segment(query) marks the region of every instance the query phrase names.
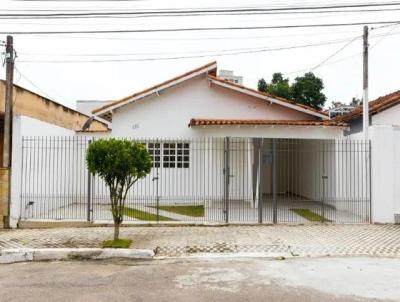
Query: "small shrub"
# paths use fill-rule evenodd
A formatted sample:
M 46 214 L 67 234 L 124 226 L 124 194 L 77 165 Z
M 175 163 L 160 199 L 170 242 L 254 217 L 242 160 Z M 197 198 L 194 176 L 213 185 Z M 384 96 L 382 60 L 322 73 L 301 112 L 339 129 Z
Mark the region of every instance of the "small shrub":
M 105 240 L 103 243 L 102 247 L 105 248 L 129 248 L 132 242 L 132 240 L 128 239 L 118 239 L 116 240 Z

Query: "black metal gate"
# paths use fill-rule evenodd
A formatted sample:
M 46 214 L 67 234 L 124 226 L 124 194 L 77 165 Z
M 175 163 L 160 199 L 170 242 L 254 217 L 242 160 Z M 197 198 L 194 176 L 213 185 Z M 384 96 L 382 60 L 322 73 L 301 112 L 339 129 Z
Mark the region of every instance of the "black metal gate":
M 153 168 L 150 174 L 136 183 L 128 195 L 125 208 L 125 221 L 133 223 L 185 222 L 196 223 L 308 223 L 317 222 L 362 223 L 370 222 L 370 142 L 350 140 L 327 140 L 248 138 L 191 138 L 187 139 L 151 139 L 138 141 L 146 145 L 153 160 Z M 80 136 L 68 137 L 23 137 L 21 203 L 21 219 L 40 219 L 110 221 L 111 215 L 108 190 L 102 180 L 88 173 L 85 162 L 86 149 L 93 138 Z

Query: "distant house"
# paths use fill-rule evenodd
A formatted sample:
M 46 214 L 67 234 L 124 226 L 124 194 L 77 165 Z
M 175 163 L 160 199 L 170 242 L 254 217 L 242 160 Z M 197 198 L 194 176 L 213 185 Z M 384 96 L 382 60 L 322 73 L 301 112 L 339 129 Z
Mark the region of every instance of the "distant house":
M 218 75 L 218 77 L 234 83 L 242 85 L 243 83 L 243 77 L 241 76 L 235 75 L 233 71 L 231 70 L 219 70 Z

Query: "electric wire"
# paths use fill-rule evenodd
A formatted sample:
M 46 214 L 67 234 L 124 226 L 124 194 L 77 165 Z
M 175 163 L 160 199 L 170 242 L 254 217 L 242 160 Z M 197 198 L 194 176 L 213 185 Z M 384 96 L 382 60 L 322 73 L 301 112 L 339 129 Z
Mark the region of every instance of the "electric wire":
M 251 30 L 274 29 L 282 29 L 305 28 L 312 28 L 335 27 L 367 25 L 392 24 L 400 23 L 400 20 L 393 20 L 391 21 L 368 21 L 360 22 L 338 23 L 305 24 L 281 25 L 259 26 L 243 26 L 221 27 L 195 27 L 169 28 L 147 29 L 130 29 L 108 30 L 78 30 L 38 31 L 1 31 L 0 34 L 27 35 L 39 34 L 43 35 L 52 34 L 90 34 L 131 33 L 139 33 L 162 32 L 162 33 L 169 32 L 178 32 L 219 31 L 242 30 Z

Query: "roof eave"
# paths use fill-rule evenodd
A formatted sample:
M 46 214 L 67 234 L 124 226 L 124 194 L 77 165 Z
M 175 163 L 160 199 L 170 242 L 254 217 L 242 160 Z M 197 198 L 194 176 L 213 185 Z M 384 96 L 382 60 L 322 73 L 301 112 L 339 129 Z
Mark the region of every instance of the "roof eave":
M 116 109 L 126 105 L 130 103 L 144 98 L 151 95 L 156 94 L 161 91 L 165 89 L 170 88 L 190 79 L 205 73 L 207 73 L 217 69 L 217 62 L 213 62 L 204 66 L 182 75 L 149 88 L 150 89 L 143 90 L 146 92 L 142 93 L 136 94 L 129 98 L 124 99 L 114 102 L 116 104 L 110 104 L 96 109 L 91 112 L 96 116 L 101 116 L 107 113 L 112 113 L 112 111 Z
M 230 82 L 219 79 L 215 77 L 209 77 L 210 81 L 215 84 L 226 88 L 235 90 L 245 94 L 253 96 L 282 106 L 318 117 L 325 120 L 329 120 L 329 116 L 325 114 L 314 111 L 286 101 L 282 101 L 277 98 L 263 94 L 235 84 Z

